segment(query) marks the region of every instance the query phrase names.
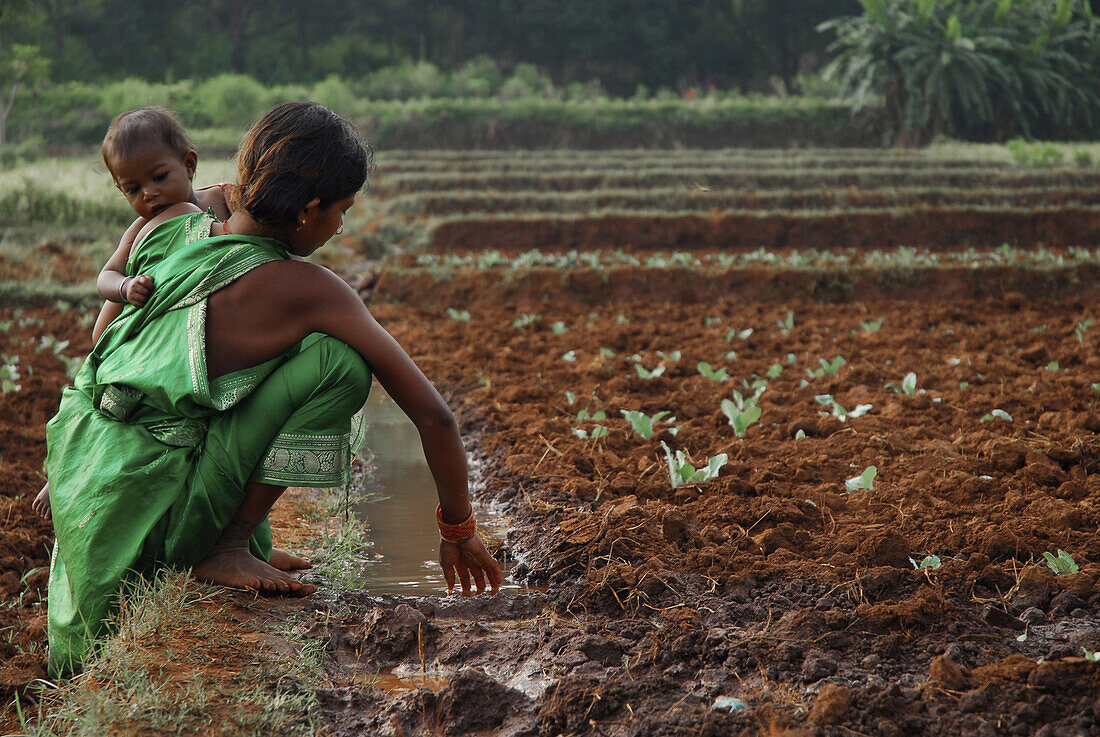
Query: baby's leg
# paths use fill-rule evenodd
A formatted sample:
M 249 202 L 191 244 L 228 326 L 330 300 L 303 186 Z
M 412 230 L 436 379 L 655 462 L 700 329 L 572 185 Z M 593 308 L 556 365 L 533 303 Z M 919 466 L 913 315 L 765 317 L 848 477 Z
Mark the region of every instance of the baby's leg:
M 50 518 L 49 484 L 47 482 L 43 487 L 35 498 L 32 503 L 32 507 L 36 513 L 46 518 Z

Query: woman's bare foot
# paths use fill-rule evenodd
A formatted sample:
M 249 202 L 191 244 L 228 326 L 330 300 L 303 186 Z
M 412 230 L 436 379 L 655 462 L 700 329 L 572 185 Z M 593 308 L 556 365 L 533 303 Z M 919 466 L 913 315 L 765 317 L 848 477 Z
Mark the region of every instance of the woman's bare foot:
M 306 596 L 317 590 L 315 586 L 300 582 L 291 576 L 254 557 L 249 550 L 249 538 L 257 525 L 235 517 L 226 527 L 205 558 L 193 568 L 193 574 L 200 580 L 225 586 L 255 590 L 261 592 Z
M 281 571 L 303 570 L 313 567 L 310 559 L 295 555 L 284 549 L 277 548 L 273 548 L 268 563 L 273 567 Z
M 254 557 L 245 546 L 237 549 L 213 551 L 201 562 L 193 568 L 193 575 L 200 580 L 225 586 L 254 590 L 264 593 L 273 593 L 306 596 L 316 591 L 315 586 L 297 581 L 296 579 Z
M 32 506 L 33 510 L 41 516 L 48 519 L 50 515 L 49 483 L 47 482 L 40 491 L 33 501 Z

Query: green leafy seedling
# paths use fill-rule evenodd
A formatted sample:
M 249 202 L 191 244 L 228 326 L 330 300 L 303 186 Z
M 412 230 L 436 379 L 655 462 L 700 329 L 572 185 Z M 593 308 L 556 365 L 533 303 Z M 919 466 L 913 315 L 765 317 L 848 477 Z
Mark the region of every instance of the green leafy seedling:
M 599 350 L 601 356 L 608 358 L 614 357 L 616 354 L 612 349 L 605 347 L 601 347 Z
M 672 487 L 677 488 L 682 485 L 703 483 L 718 477 L 721 468 L 728 462 L 728 454 L 722 453 L 708 459 L 707 466 L 698 469 L 690 463 L 683 450 L 672 451 L 662 440 L 661 445 L 664 452 Z
M 446 311 L 447 315 L 453 320 L 457 322 L 469 322 L 471 318 L 470 314 L 468 310 L 462 310 L 460 311 L 450 307 L 448 307 Z
M 884 316 L 880 316 L 877 320 L 867 321 L 860 321 L 860 328 L 865 332 L 878 332 L 881 328 L 884 322 Z
M 1052 372 L 1056 372 L 1060 370 L 1060 363 L 1056 360 L 1052 360 L 1046 365 L 1045 370 Z
M 740 330 L 732 328 L 726 333 L 725 340 L 727 343 L 731 343 L 735 338 L 739 340 L 745 340 L 753 334 L 754 330 L 753 328 L 748 328 Z
M 899 394 L 903 394 L 914 397 L 917 393 L 917 376 L 914 372 L 910 372 L 903 378 L 900 386 L 891 382 L 886 384 L 885 388 L 890 389 Z
M 1075 335 L 1078 341 L 1083 343 L 1084 341 L 1085 332 L 1094 324 L 1094 318 L 1089 318 L 1076 324 L 1075 331 Z
M 782 331 L 784 335 L 788 334 L 795 326 L 794 311 L 788 311 L 785 319 L 777 319 L 776 322 L 777 327 Z
M 588 408 L 584 408 L 577 413 L 576 418 L 579 421 L 589 420 L 599 422 L 607 418 L 606 411 L 600 410 L 592 414 Z
M 646 380 L 651 380 L 661 376 L 665 371 L 665 367 L 660 365 L 651 370 L 646 369 L 639 363 L 635 363 L 634 368 L 639 378 Z
M 1059 548 L 1056 555 L 1046 552 L 1042 553 L 1048 567 L 1057 575 L 1064 575 L 1075 574 L 1079 572 L 1079 567 L 1070 554 Z
M 657 423 L 666 417 L 668 417 L 667 423 L 675 422 L 676 417 L 670 417 L 670 411 L 660 411 L 651 416 L 639 411 L 629 410 L 620 410 L 621 413 L 630 424 L 635 431 L 644 439 L 648 439 L 654 435 L 656 431 L 655 427 Z M 671 434 L 675 435 L 679 428 L 674 427 L 667 428 Z
M 576 362 L 577 361 L 575 350 L 570 350 L 561 356 L 561 360 L 567 362 Z
M 576 394 L 571 391 L 566 391 L 565 394 L 569 405 L 571 406 L 575 403 L 576 399 Z
M 840 368 L 847 363 L 843 356 L 837 354 L 832 361 L 828 361 L 825 359 L 819 359 L 819 364 L 823 372 L 830 376 L 836 376 Z
M 552 327 L 552 333 L 555 335 L 561 335 L 568 332 L 569 328 L 561 321 L 556 321 Z
M 1100 662 L 1100 651 L 1095 652 L 1083 647 L 1082 648 L 1085 659 L 1091 662 Z
M 586 430 L 582 428 L 572 428 L 572 434 L 576 437 L 582 439 L 600 439 L 606 437 L 608 433 L 608 428 L 601 425 L 597 425 L 590 430 Z
M 919 562 L 915 559 L 910 557 L 910 561 L 917 570 L 923 570 L 928 569 L 935 570 L 941 567 L 941 560 L 938 556 L 932 555 L 927 555 Z
M 767 371 L 766 374 L 767 378 L 772 379 L 778 378 L 782 373 L 784 368 L 782 364 L 778 363 L 774 363 Z
M 999 409 L 995 409 L 980 418 L 980 422 L 984 423 L 993 419 L 1000 419 L 1009 422 L 1013 422 L 1013 417 L 1003 410 Z
M 681 360 L 682 354 L 680 350 L 675 350 L 668 353 L 658 350 L 657 354 L 661 359 L 673 362 L 677 362 Z
M 847 492 L 851 492 L 859 490 L 874 490 L 874 481 L 877 475 L 877 469 L 875 465 L 869 466 L 859 475 L 849 479 L 845 482 L 845 488 Z
M 723 382 L 729 379 L 728 373 L 726 367 L 720 367 L 716 370 L 712 367 L 710 363 L 704 361 L 697 364 L 697 372 L 712 382 Z
M 524 333 L 526 328 L 541 320 L 541 315 L 532 315 L 525 313 L 521 313 L 520 317 L 516 318 L 512 323 L 512 327 Z
M 734 430 L 737 437 L 744 437 L 749 427 L 754 423 L 759 420 L 763 411 L 753 403 L 739 408 L 737 404 L 729 399 L 722 399 L 721 404 L 721 410 Z

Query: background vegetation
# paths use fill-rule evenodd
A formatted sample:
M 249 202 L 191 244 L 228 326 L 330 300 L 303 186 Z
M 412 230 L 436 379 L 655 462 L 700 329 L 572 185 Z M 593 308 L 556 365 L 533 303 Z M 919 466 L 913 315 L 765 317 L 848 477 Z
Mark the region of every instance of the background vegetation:
M 5 0 L 0 6 L 0 150 L 8 140 L 7 160 L 68 146 L 92 146 L 118 111 L 155 102 L 171 105 L 204 143 L 231 149 L 240 130 L 274 101 L 314 98 L 359 121 L 380 147 L 538 147 L 874 145 L 922 144 L 941 136 L 1000 142 L 1016 137 L 1080 140 L 1100 135 L 1100 44 L 1089 0 L 578 0 L 507 2 L 484 0 L 384 0 L 366 6 L 346 0 L 318 0 L 307 5 L 291 0 L 200 0 L 179 4 L 137 4 L 114 0 Z

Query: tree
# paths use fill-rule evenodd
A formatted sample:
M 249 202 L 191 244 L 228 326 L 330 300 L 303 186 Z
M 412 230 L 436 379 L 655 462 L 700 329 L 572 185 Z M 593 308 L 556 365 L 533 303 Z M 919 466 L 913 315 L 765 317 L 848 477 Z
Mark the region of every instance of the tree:
M 922 143 L 940 134 L 999 140 L 1015 135 L 1051 134 L 1072 122 L 1094 128 L 1100 105 L 1100 90 L 1091 63 L 1096 57 L 1097 24 L 1087 0 L 1036 2 L 1029 0 L 862 0 L 864 15 L 834 19 L 820 25 L 820 31 L 834 31 L 838 36 L 828 49 L 837 54 L 826 68 L 825 76 L 838 78 L 852 96 L 856 108 L 881 99 L 895 125 L 899 145 Z
M 23 86 L 34 88 L 48 79 L 49 61 L 41 55 L 37 46 L 22 44 L 13 44 L 8 47 L 0 47 L 0 149 L 6 144 L 7 121 L 14 107 L 17 96 Z

